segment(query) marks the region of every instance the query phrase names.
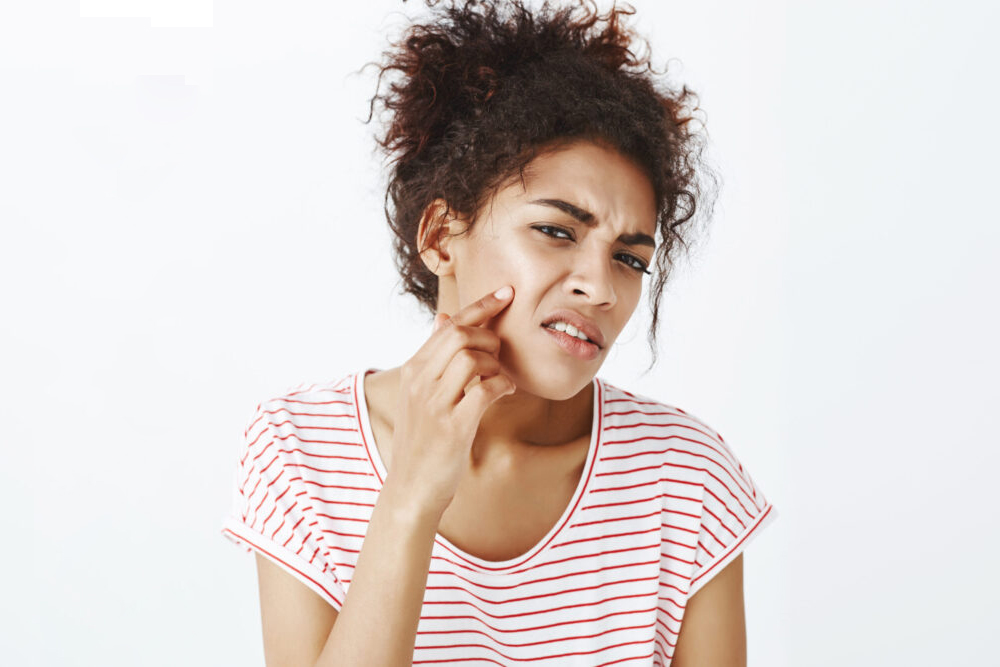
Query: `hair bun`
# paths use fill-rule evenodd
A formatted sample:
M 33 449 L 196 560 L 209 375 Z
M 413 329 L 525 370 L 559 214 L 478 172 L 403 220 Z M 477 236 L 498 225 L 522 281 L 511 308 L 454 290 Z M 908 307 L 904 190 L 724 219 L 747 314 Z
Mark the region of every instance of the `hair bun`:
M 416 237 L 427 207 L 437 199 L 472 222 L 504 181 L 518 174 L 543 148 L 576 136 L 605 142 L 630 158 L 648 174 L 655 193 L 661 242 L 657 248 L 655 282 L 650 293 L 653 315 L 651 343 L 655 343 L 657 306 L 678 249 L 688 250 L 689 229 L 697 211 L 710 211 L 714 175 L 700 160 L 704 140 L 690 123 L 697 110 L 697 96 L 686 87 L 670 88 L 650 66 L 649 45 L 622 22 L 622 18 L 636 13 L 630 5 L 616 6 L 602 16 L 593 0 L 576 0 L 555 8 L 546 0 L 531 10 L 520 0 L 481 2 L 477 0 L 425 0 L 430 14 L 410 24 L 382 55 L 378 79 L 367 122 L 372 120 L 377 103 L 385 116 L 384 133 L 375 139 L 391 163 L 384 213 L 394 235 L 394 259 L 407 291 L 433 313 L 437 304 L 437 276 L 424 265 Z M 383 92 L 383 76 L 391 79 Z

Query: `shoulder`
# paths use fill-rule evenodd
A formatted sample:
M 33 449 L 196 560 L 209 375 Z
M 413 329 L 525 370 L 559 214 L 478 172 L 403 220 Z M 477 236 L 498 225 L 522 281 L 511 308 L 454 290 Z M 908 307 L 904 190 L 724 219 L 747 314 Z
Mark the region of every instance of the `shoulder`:
M 602 443 L 607 457 L 619 465 L 632 467 L 641 463 L 658 470 L 658 480 L 667 493 L 688 497 L 701 496 L 711 503 L 718 499 L 727 504 L 736 504 L 742 513 L 752 515 L 768 502 L 740 460 L 737 453 L 706 420 L 676 405 L 604 382 L 605 388 L 602 409 Z
M 705 420 L 689 411 L 678 406 L 641 393 L 627 390 L 602 380 L 605 391 L 602 406 L 603 429 L 608 440 L 619 441 L 625 440 L 646 445 L 658 445 L 660 450 L 672 459 L 680 455 L 697 458 L 719 465 L 736 468 L 742 472 L 742 468 L 733 451 L 718 432 Z
M 336 375 L 332 380 L 320 382 L 304 382 L 290 386 L 259 402 L 247 423 L 246 433 L 268 429 L 276 430 L 310 426 L 317 418 L 352 414 L 356 404 L 354 394 L 354 373 Z

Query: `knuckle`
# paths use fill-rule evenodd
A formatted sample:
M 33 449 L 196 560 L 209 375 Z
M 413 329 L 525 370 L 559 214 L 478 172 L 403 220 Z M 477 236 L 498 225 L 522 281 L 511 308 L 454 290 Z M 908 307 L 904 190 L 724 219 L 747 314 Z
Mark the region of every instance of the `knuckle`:
M 454 325 L 447 328 L 447 335 L 453 344 L 464 344 L 467 338 L 467 334 L 463 329 L 463 328 L 457 325 Z
M 423 392 L 421 390 L 416 384 L 411 382 L 406 384 L 405 393 L 411 400 L 420 398 Z

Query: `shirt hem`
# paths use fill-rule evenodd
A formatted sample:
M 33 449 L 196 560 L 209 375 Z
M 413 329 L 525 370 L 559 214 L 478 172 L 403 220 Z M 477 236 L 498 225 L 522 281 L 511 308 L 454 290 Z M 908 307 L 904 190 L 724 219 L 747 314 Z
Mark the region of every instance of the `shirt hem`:
M 316 593 L 337 610 L 341 610 L 346 593 L 340 586 L 330 587 L 321 583 L 321 579 L 329 579 L 329 575 L 325 575 L 306 560 L 291 552 L 267 537 L 249 528 L 238 520 L 231 518 L 226 520 L 221 531 L 222 535 L 239 545 L 244 546 L 247 551 L 257 551 L 288 572 Z
M 760 533 L 778 515 L 772 504 L 767 504 L 756 519 L 742 534 L 737 536 L 736 540 L 699 574 L 693 578 L 687 596 L 688 600 L 717 573 L 739 555 L 745 548 L 754 536 Z

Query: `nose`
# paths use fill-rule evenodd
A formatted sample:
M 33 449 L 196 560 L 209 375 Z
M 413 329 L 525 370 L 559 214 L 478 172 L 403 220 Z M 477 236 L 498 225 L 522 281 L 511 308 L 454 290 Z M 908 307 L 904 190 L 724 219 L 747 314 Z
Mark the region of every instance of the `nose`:
M 581 294 L 587 297 L 590 304 L 603 308 L 613 307 L 617 301 L 617 297 L 614 287 L 614 278 L 612 260 L 607 256 L 606 247 L 600 247 L 577 253 L 573 260 L 574 264 L 572 273 L 566 284 L 575 296 Z

